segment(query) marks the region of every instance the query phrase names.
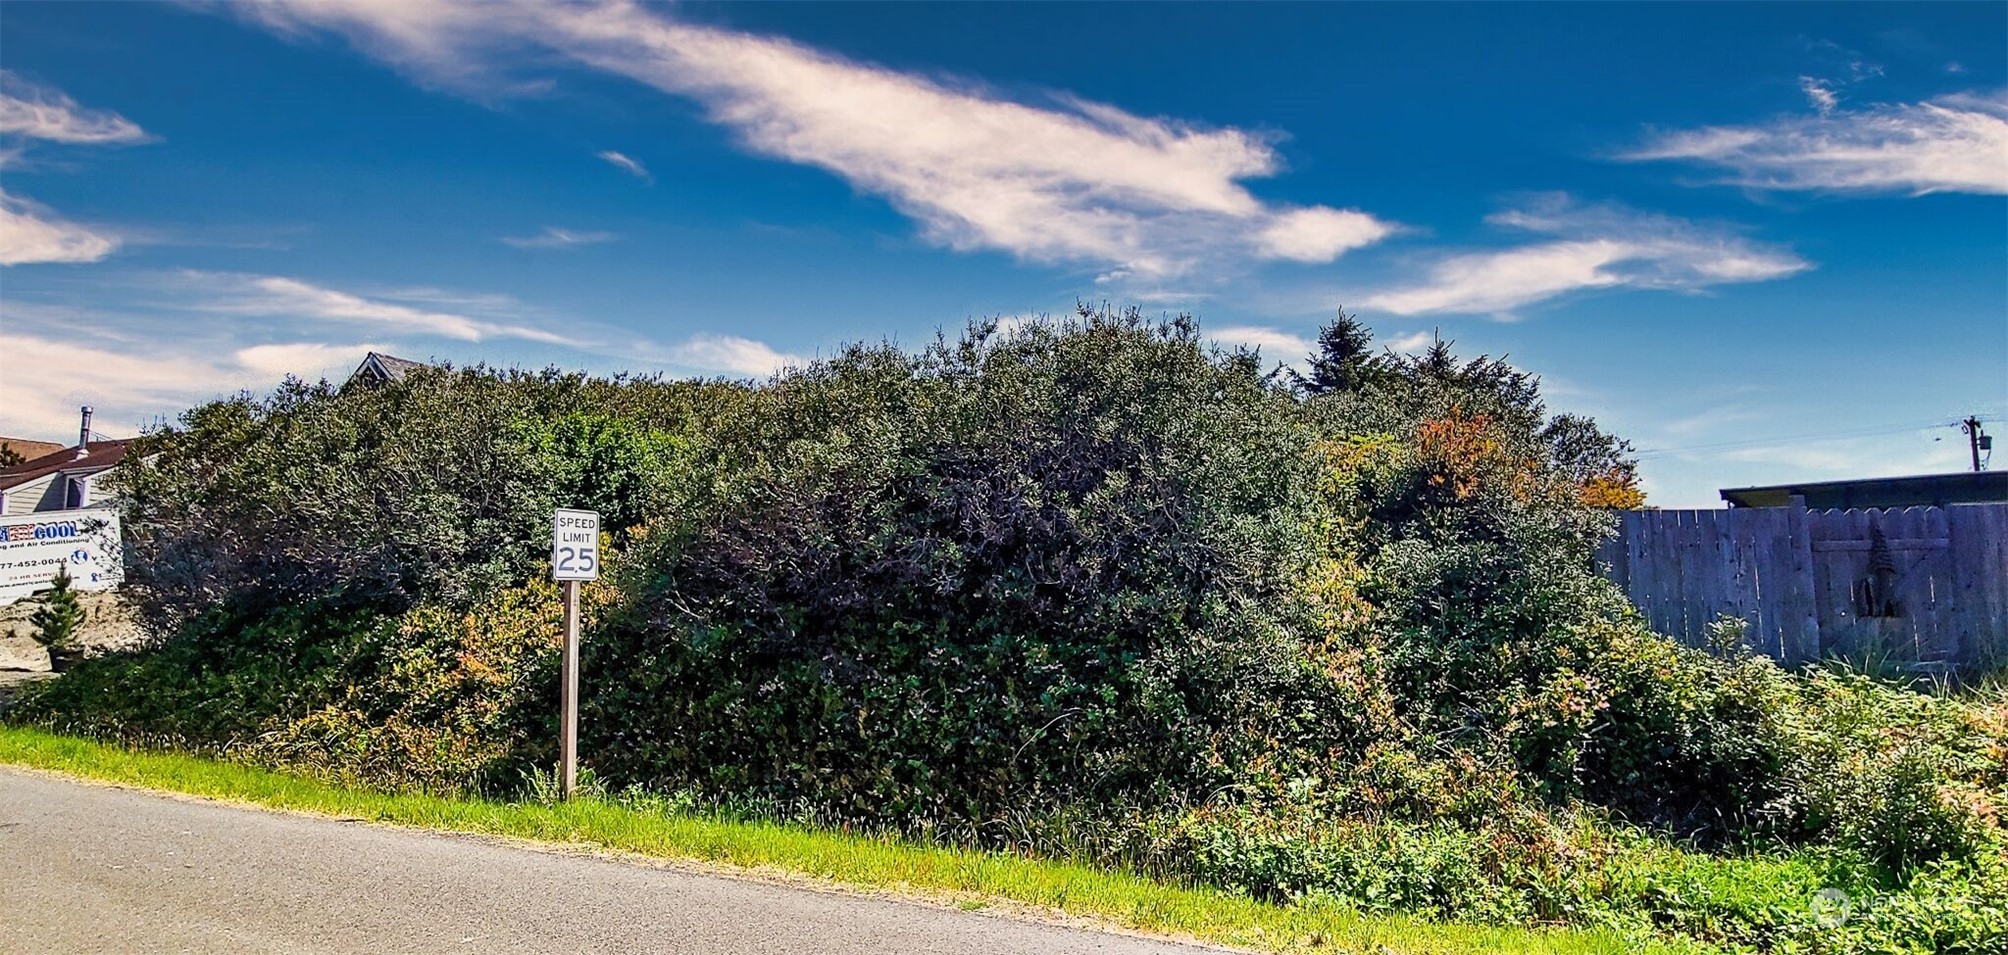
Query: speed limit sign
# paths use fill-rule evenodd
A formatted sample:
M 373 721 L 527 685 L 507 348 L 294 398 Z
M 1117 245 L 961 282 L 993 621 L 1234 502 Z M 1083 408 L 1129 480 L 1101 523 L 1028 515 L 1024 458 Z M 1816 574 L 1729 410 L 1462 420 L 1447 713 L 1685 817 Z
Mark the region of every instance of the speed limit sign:
M 552 535 L 551 563 L 554 579 L 560 581 L 589 581 L 598 579 L 600 562 L 598 549 L 599 539 L 600 515 L 594 511 L 559 509 L 554 512 Z
M 599 540 L 600 514 L 588 510 L 556 509 L 553 516 L 551 562 L 554 579 L 562 582 L 564 606 L 564 629 L 560 680 L 560 792 L 567 800 L 573 796 L 576 788 L 578 723 L 580 629 L 580 582 L 598 580 L 600 567 Z

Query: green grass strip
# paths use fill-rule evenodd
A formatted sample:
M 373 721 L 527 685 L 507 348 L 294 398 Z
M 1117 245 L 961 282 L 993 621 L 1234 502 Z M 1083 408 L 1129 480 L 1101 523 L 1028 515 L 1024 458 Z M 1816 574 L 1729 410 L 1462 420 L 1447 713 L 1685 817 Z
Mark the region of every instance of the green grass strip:
M 1329 907 L 1267 904 L 1221 891 L 1171 886 L 1135 875 L 1012 855 L 926 847 L 893 840 L 778 824 L 648 812 L 591 799 L 553 806 L 366 791 L 221 760 L 171 753 L 141 751 L 24 728 L 0 726 L 0 762 L 106 782 L 256 805 L 432 829 L 594 847 L 654 857 L 806 876 L 848 887 L 921 896 L 973 908 L 1002 902 L 1138 930 L 1262 950 L 1421 953 L 1551 953 L 1565 955 L 1642 951 L 1606 932 L 1468 926 L 1363 916 Z

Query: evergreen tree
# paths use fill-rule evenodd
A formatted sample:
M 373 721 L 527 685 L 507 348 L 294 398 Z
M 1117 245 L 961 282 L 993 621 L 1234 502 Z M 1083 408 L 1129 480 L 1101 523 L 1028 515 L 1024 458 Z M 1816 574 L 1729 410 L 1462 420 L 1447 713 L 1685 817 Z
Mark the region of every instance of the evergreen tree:
M 85 616 L 66 566 L 62 565 L 59 569 L 52 588 L 44 599 L 44 604 L 33 612 L 29 620 L 35 628 L 38 641 L 53 651 L 73 647 L 76 634 L 83 624 Z
M 1382 360 L 1371 352 L 1372 335 L 1370 330 L 1353 315 L 1348 315 L 1341 309 L 1334 320 L 1321 328 L 1318 342 L 1319 352 L 1311 357 L 1309 375 L 1292 374 L 1296 384 L 1310 395 L 1356 390 L 1368 379 L 1382 370 Z
M 1452 351 L 1453 341 L 1444 339 L 1439 332 L 1434 334 L 1429 347 L 1409 361 L 1409 367 L 1418 378 L 1441 383 L 1459 383 L 1460 364 Z

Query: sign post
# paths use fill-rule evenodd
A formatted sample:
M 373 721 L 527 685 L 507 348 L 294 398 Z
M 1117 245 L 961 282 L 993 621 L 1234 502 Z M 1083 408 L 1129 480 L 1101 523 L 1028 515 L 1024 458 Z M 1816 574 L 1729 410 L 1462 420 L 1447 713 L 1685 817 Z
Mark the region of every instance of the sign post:
M 561 695 L 560 754 L 560 791 L 562 798 L 570 800 L 576 790 L 580 627 L 579 582 L 599 579 L 599 514 L 593 511 L 556 509 L 553 519 L 551 562 L 554 578 L 562 583 L 565 608 Z

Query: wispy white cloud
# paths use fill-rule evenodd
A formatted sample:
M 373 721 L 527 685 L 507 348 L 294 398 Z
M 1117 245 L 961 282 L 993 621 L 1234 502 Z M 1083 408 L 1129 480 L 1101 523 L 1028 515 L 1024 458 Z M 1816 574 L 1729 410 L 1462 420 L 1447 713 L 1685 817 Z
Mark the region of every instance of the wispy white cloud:
M 612 150 L 606 150 L 596 153 L 597 157 L 621 169 L 638 178 L 653 183 L 653 177 L 649 170 L 640 162 L 620 152 Z
M 677 372 L 760 378 L 807 360 L 751 338 L 706 332 L 669 344 L 565 318 L 564 337 L 536 327 L 559 319 L 505 296 L 423 288 L 349 292 L 295 278 L 230 273 L 182 272 L 114 272 L 70 294 L 0 297 L 0 355 L 6 355 L 0 381 L 0 433 L 61 435 L 73 424 L 76 405 L 94 404 L 107 424 L 174 416 L 194 404 L 245 390 L 265 392 L 287 375 L 340 380 L 370 351 L 474 361 L 498 359 L 493 342 L 511 338 L 558 345 L 575 355 L 617 359 L 616 369 L 652 365 Z
M 1839 103 L 1838 96 L 1832 84 L 1824 80 L 1809 76 L 1800 76 L 1799 83 L 1802 91 L 1808 98 L 1810 104 L 1823 116 L 1831 113 Z
M 1615 241 L 1602 239 L 1552 242 L 1501 251 L 1454 256 L 1430 267 L 1426 284 L 1372 295 L 1362 305 L 1403 315 L 1440 312 L 1501 313 L 1574 290 L 1621 285 L 1622 277 L 1606 268 L 1625 259 L 1630 247 Z
M 358 294 L 291 277 L 192 271 L 111 271 L 86 283 L 0 298 L 0 423 L 0 431 L 60 434 L 73 426 L 76 405 L 93 404 L 110 434 L 114 425 L 174 416 L 195 404 L 245 390 L 266 392 L 287 375 L 340 380 L 371 350 L 419 357 L 444 354 L 475 360 L 490 354 L 493 341 L 506 338 L 565 345 L 568 339 L 517 320 L 535 317 L 535 310 L 505 297 L 421 289 Z
M 682 373 L 761 377 L 808 360 L 751 338 L 703 331 L 669 343 L 551 312 L 506 296 L 433 288 L 337 288 L 296 277 L 183 270 L 172 272 L 118 272 L 54 303 L 30 297 L 0 298 L 0 327 L 13 336 L 101 348 L 117 355 L 148 356 L 161 362 L 189 364 L 183 354 L 199 356 L 193 365 L 212 369 L 227 356 L 230 374 L 214 380 L 268 386 L 286 373 L 306 375 L 340 365 L 346 371 L 369 349 L 407 355 L 437 355 L 469 361 L 496 361 L 500 344 L 515 340 L 553 346 L 563 351 L 532 350 L 538 362 L 559 353 L 601 368 L 606 358 L 629 370 L 654 366 Z M 43 387 L 68 389 L 69 367 L 23 362 L 14 378 Z M 179 325 L 178 333 L 163 340 L 158 329 Z M 500 346 L 501 355 L 525 353 Z M 126 367 L 114 358 L 105 368 Z
M 309 379 L 322 375 L 332 375 L 354 369 L 369 352 L 389 353 L 394 346 L 378 342 L 347 344 L 334 344 L 323 342 L 293 342 L 255 345 L 238 349 L 231 354 L 234 364 L 264 380 L 277 381 L 289 375 Z
M 370 351 L 479 360 L 495 358 L 499 341 L 520 340 L 586 352 L 615 353 L 603 343 L 606 330 L 572 320 L 558 326 L 549 314 L 505 296 L 428 288 L 348 290 L 296 277 L 186 270 L 168 272 L 115 270 L 76 282 L 0 296 L 0 425 L 0 431 L 67 427 L 77 404 L 93 404 L 107 424 L 175 415 L 194 404 L 243 390 L 266 391 L 287 375 L 340 380 Z M 572 334 L 596 336 L 592 342 L 573 342 Z
M 1237 130 L 1140 117 L 1111 106 L 1060 96 L 1041 106 L 1015 101 L 970 86 L 849 61 L 793 42 L 683 23 L 624 0 L 595 3 L 466 2 L 417 5 L 307 0 L 229 7 L 286 33 L 331 30 L 428 83 L 490 96 L 527 52 L 542 50 L 700 102 L 752 152 L 826 169 L 917 220 L 926 238 L 955 249 L 998 249 L 1032 261 L 1124 269 L 1147 280 L 1183 274 L 1200 266 L 1275 259 L 1322 262 L 1386 236 L 1393 227 L 1361 211 L 1268 204 L 1247 191 L 1241 181 L 1278 174 L 1281 160 L 1265 137 Z
M 149 141 L 149 137 L 140 127 L 116 113 L 84 108 L 62 91 L 31 82 L 10 71 L 0 69 L 0 140 L 0 170 L 19 164 L 31 140 L 80 145 L 113 145 Z M 102 260 L 121 247 L 120 237 L 66 220 L 45 207 L 0 188 L 0 266 L 42 263 L 87 263 Z
M 1775 409 L 1768 410 L 1750 405 L 1731 403 L 1708 407 L 1704 410 L 1659 422 L 1656 429 L 1657 435 L 1663 436 L 1674 445 L 1694 441 L 1700 436 L 1712 433 L 1732 432 L 1753 423 L 1771 420 L 1778 416 Z
M 608 242 L 618 238 L 615 233 L 604 231 L 577 231 L 547 226 L 538 235 L 523 237 L 504 237 L 499 241 L 519 249 L 541 249 L 564 248 Z
M 1219 344 L 1227 346 L 1243 346 L 1259 350 L 1263 358 L 1291 365 L 1300 363 L 1317 350 L 1316 343 L 1303 336 L 1269 326 L 1237 325 L 1210 330 L 1207 335 Z
M 1417 354 L 1432 346 L 1436 339 L 1436 334 L 1432 332 L 1415 332 L 1410 334 L 1396 337 L 1386 342 L 1386 347 L 1396 352 L 1407 354 Z
M 491 339 L 520 339 L 550 344 L 575 345 L 573 339 L 537 327 L 479 317 L 377 297 L 356 294 L 289 277 L 187 271 L 178 275 L 183 287 L 198 293 L 187 305 L 198 310 L 231 314 L 288 318 L 340 325 L 379 326 L 391 332 L 478 342 Z
M 118 249 L 121 243 L 117 236 L 65 220 L 39 204 L 10 194 L 0 188 L 0 265 L 9 266 L 39 263 L 87 263 L 102 260 Z
M 0 377 L 0 419 L 9 433 L 60 439 L 74 435 L 78 405 L 92 405 L 99 411 L 99 429 L 111 434 L 130 433 L 129 428 L 157 418 L 171 418 L 195 404 L 247 390 L 264 391 L 289 374 L 309 379 L 345 374 L 368 351 L 384 347 L 369 343 L 347 345 L 322 342 L 251 346 L 233 351 L 195 348 L 158 336 L 142 343 L 122 343 L 72 334 L 62 337 L 17 333 L 11 329 L 0 333 L 0 347 L 15 372 Z
M 410 338 L 356 341 L 322 338 L 274 342 L 236 347 L 220 345 L 216 336 L 173 337 L 101 334 L 97 323 L 78 324 L 79 315 L 44 316 L 61 321 L 16 321 L 24 312 L 9 304 L 6 322 L 0 322 L 0 353 L 6 354 L 9 373 L 0 376 L 0 431 L 25 437 L 60 439 L 74 432 L 77 406 L 88 404 L 99 409 L 100 430 L 118 435 L 124 426 L 175 416 L 194 405 L 245 391 L 264 393 L 286 377 L 343 379 L 369 351 L 411 353 L 416 344 Z M 706 333 L 665 349 L 647 342 L 631 342 L 631 349 L 686 371 L 758 378 L 806 361 L 749 338 Z M 110 314 L 104 318 L 115 325 L 122 317 Z M 268 325 L 266 334 L 288 330 Z
M 689 370 L 756 378 L 764 378 L 785 368 L 807 365 L 807 361 L 801 357 L 780 352 L 765 343 L 741 337 L 711 333 L 700 333 L 668 349 L 662 356 L 667 362 Z
M 84 108 L 62 91 L 27 81 L 11 71 L 0 70 L 0 134 L 67 144 L 106 145 L 144 142 L 152 138 L 136 124 L 114 112 Z
M 1829 86 L 1807 79 L 1805 89 L 1818 113 L 1780 117 L 1760 125 L 1718 126 L 1662 133 L 1620 158 L 1638 161 L 1670 160 L 1696 162 L 1729 170 L 1728 183 L 1760 189 L 1821 191 L 1843 193 L 1905 193 L 1916 195 L 1938 192 L 2008 194 L 2008 91 L 1956 94 L 1921 103 L 1875 104 L 1859 109 L 1841 109 Z
M 1553 238 L 1512 248 L 1450 256 L 1428 265 L 1423 283 L 1372 294 L 1361 307 L 1402 315 L 1449 313 L 1508 315 L 1515 309 L 1581 290 L 1627 288 L 1697 291 L 1714 285 L 1779 279 L 1812 267 L 1786 248 L 1758 243 L 1729 232 L 1679 219 L 1636 212 L 1613 206 L 1583 206 L 1561 195 L 1549 195 L 1487 219 L 1493 225 Z
M 1768 465 L 1778 476 L 1773 481 L 1855 478 L 1912 474 L 1946 473 L 1963 470 L 1967 451 L 1964 441 L 1946 441 L 1944 433 L 1921 432 L 1871 438 L 1787 441 L 1774 445 L 1695 454 L 1690 457 L 1705 461 L 1712 457 L 1725 462 Z

